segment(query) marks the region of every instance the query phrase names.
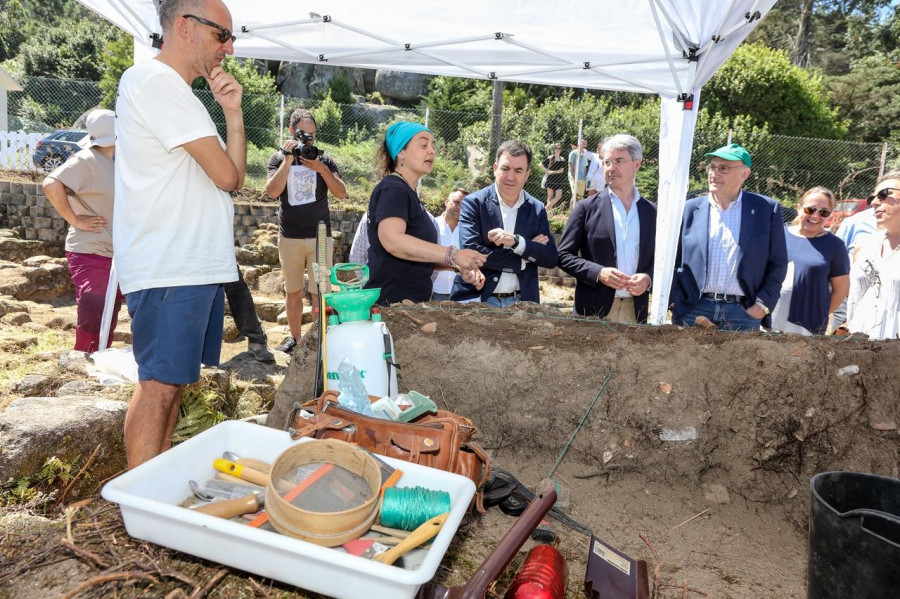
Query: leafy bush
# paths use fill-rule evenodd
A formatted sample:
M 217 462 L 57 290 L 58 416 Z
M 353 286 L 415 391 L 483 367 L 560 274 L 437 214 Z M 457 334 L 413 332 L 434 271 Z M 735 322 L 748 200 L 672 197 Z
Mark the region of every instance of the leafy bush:
M 260 146 L 274 146 L 278 125 L 276 120 L 278 99 L 274 78 L 268 74 L 259 74 L 253 60 L 240 60 L 227 55 L 222 64 L 223 69 L 234 77 L 243 86 L 242 107 L 246 137 L 248 141 Z M 204 78 L 197 78 L 193 85 L 195 92 L 207 108 L 223 139 L 227 139 L 224 112 L 209 90 L 208 84 Z
M 839 119 L 836 111 L 830 108 L 822 77 L 814 72 L 792 65 L 785 52 L 771 49 L 760 44 L 742 44 L 704 87 L 701 100 L 711 112 L 717 112 L 728 118 L 747 116 L 750 120 L 749 124 L 761 128 L 768 125 L 771 132 L 782 135 L 839 139 L 846 134 L 848 124 Z
M 317 139 L 325 143 L 336 144 L 340 143 L 343 138 L 343 117 L 342 108 L 332 97 L 330 88 L 325 97 L 319 105 L 312 110 L 317 126 Z

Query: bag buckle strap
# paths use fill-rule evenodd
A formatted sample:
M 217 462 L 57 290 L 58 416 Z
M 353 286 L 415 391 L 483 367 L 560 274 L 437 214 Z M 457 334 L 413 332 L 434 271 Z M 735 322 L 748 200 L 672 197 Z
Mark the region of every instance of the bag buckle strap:
M 311 436 L 323 429 L 339 430 L 346 427 L 348 423 L 342 419 L 324 415 L 325 414 L 318 414 L 304 426 L 296 428 L 289 428 L 288 431 L 291 435 L 292 439 L 297 439 L 302 437 Z

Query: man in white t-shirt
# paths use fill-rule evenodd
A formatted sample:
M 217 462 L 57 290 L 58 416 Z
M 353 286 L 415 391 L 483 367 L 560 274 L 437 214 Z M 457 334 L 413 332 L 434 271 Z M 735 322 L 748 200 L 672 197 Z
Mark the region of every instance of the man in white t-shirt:
M 604 166 L 602 158 L 602 148 L 603 142 L 601 141 L 596 148 L 596 152 L 591 159 L 587 174 L 587 187 L 586 198 L 603 190 L 606 186 L 604 171 Z
M 116 106 L 117 153 L 115 167 L 115 198 L 113 241 L 116 270 L 132 321 L 133 344 L 139 380 L 125 418 L 125 440 L 129 468 L 135 467 L 168 449 L 179 411 L 183 386 L 199 380 L 200 364 L 217 365 L 221 348 L 224 313 L 223 283 L 237 280 L 237 269 L 233 245 L 233 206 L 229 192 L 241 189 L 246 171 L 246 148 L 240 84 L 220 66 L 225 55 L 233 53 L 232 18 L 223 1 L 168 0 L 160 4 L 159 13 L 165 44 L 157 57 L 129 68 L 121 77 Z M 193 80 L 203 76 L 224 113 L 227 143 L 222 140 L 205 107 L 190 89 Z
M 460 246 L 458 225 L 462 200 L 470 193 L 462 188 L 454 188 L 445 200 L 445 211 L 436 218 L 439 235 L 439 244 L 447 247 L 452 246 L 456 247 Z M 432 301 L 438 301 L 449 300 L 456 274 L 453 270 L 442 270 L 436 272 L 436 276 L 433 281 Z

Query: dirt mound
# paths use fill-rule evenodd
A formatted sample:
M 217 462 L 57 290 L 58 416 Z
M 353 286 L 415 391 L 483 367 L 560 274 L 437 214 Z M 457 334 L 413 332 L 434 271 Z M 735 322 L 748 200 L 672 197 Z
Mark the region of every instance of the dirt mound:
M 582 418 L 585 422 L 553 476 L 571 496 L 569 514 L 633 557 L 651 558 L 638 533 L 644 530 L 663 557 L 663 572 L 717 597 L 804 597 L 809 477 L 824 470 L 850 470 L 897 476 L 900 380 L 894 374 L 900 364 L 900 344 L 842 339 L 683 330 L 673 327 L 616 326 L 600 320 L 569 317 L 549 308 L 532 307 L 511 311 L 438 304 L 387 309 L 383 315 L 394 337 L 402 390 L 415 389 L 431 396 L 440 406 L 469 417 L 480 427 L 479 440 L 491 450 L 493 461 L 532 487 L 548 474 Z M 313 339 L 307 339 L 278 392 L 269 422 L 280 427 L 293 400 L 309 398 L 314 368 Z M 504 516 L 493 516 L 467 534 L 461 550 L 471 558 L 487 554 L 505 529 Z M 570 566 L 570 588 L 580 588 L 587 556 L 587 538 L 556 525 Z M 422 332 L 422 325 L 436 323 L 435 333 Z M 702 517 L 673 528 L 700 512 Z M 596 397 L 596 407 L 584 417 Z

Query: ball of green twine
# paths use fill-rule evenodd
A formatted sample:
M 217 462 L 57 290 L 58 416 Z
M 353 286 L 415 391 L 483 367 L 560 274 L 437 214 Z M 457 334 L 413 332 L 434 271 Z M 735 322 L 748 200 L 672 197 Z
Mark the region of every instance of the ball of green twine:
M 450 493 L 444 491 L 432 490 L 417 486 L 403 488 L 389 487 L 385 489 L 381 511 L 381 522 L 383 526 L 411 531 L 435 516 L 449 512 L 451 505 Z

